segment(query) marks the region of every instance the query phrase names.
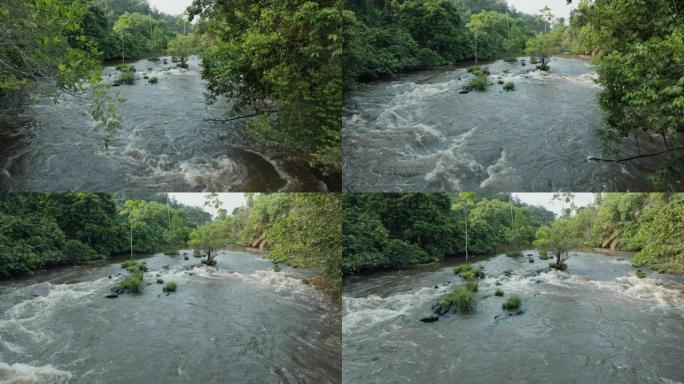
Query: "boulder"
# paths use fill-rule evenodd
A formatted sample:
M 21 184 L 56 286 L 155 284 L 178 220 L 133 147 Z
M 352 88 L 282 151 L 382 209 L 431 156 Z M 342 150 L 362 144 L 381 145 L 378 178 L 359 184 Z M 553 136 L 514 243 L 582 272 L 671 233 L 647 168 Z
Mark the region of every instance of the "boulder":
M 439 316 L 446 314 L 451 308 L 451 306 L 445 304 L 437 303 L 433 306 L 433 313 Z
M 119 294 L 117 293 L 112 293 L 104 297 L 112 299 L 117 298 L 118 298 Z
M 435 314 L 431 314 L 433 315 L 430 315 L 421 319 L 420 321 L 426 323 L 430 323 L 435 322 L 439 320 L 439 316 Z

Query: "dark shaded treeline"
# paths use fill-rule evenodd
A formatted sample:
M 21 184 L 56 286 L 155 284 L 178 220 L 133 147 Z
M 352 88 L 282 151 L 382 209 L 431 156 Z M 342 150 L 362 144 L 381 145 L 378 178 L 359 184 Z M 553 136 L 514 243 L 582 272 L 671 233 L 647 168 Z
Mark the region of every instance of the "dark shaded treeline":
M 366 194 L 345 194 L 343 198 L 343 270 L 344 274 L 383 269 L 393 269 L 440 260 L 448 256 L 466 254 L 466 229 L 468 234 L 467 251 L 471 254 L 489 254 L 503 247 L 517 252 L 532 244 L 536 229 L 553 221 L 555 215 L 541 207 L 529 206 L 516 201 L 507 194 L 483 195 L 479 197 L 471 193 L 449 194 L 429 193 L 381 194 L 370 193 Z
M 26 273 L 36 269 L 62 265 L 67 265 L 107 258 L 111 256 L 130 253 L 132 235 L 133 253 L 146 254 L 164 249 L 184 246 L 192 230 L 211 219 L 210 215 L 198 208 L 184 206 L 173 201 L 166 201 L 167 195 L 144 194 L 134 197 L 122 194 L 76 193 L 34 193 L 30 194 L 0 194 L 0 276 L 8 276 Z

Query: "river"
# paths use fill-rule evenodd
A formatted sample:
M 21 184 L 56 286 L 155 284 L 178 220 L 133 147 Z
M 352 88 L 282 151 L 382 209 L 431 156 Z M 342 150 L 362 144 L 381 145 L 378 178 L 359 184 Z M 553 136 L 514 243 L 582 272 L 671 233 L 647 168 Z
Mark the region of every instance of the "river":
M 118 262 L 56 269 L 27 278 L 0 283 L 0 383 L 190 383 L 339 383 L 341 379 L 340 322 L 339 307 L 303 280 L 312 272 L 284 267 L 281 272 L 273 272 L 269 261 L 254 253 L 227 251 L 219 254 L 217 268 L 206 267 L 190 268 L 200 260 L 192 257 L 157 255 L 143 259 L 150 270 L 144 277 L 149 284 L 140 295 L 125 294 L 116 299 L 105 298 L 116 281 L 126 274 Z M 177 292 L 166 295 L 156 281 L 158 275 L 167 282 L 174 281 L 178 286 Z
M 529 64 L 523 66 L 521 61 L 481 63 L 489 68 L 493 85 L 485 92 L 459 93 L 470 78 L 465 64 L 454 68 L 424 71 L 403 75 L 394 80 L 369 83 L 345 95 L 343 123 L 344 166 L 343 170 L 344 190 L 359 192 L 374 191 L 391 192 L 416 191 L 531 191 L 535 192 L 565 190 L 600 191 L 653 191 L 647 176 L 657 170 L 662 158 L 658 157 L 618 164 L 590 161 L 589 157 L 602 156 L 601 144 L 594 132 L 602 126 L 603 114 L 596 99 L 600 87 L 595 83 L 596 73 L 589 60 L 571 57 L 553 57 L 549 73 L 539 71 Z M 663 150 L 657 139 L 649 145 L 644 137 L 641 146 L 642 154 Z M 515 92 L 505 92 L 498 80 L 515 82 Z M 638 153 L 634 145 L 624 144 L 624 156 Z M 670 188 L 681 188 L 681 182 L 671 181 Z
M 477 310 L 469 314 L 446 314 L 435 323 L 422 323 L 420 319 L 430 313 L 431 305 L 462 281 L 453 273 L 453 266 L 463 262 L 456 259 L 406 270 L 345 278 L 343 302 L 343 383 L 444 383 L 448 382 L 485 383 L 507 382 L 526 383 L 684 383 L 684 278 L 648 271 L 645 279 L 637 279 L 630 264 L 631 253 L 587 252 L 571 254 L 566 272 L 535 272 L 549 263 L 538 259 L 535 252 L 525 251 L 534 256 L 535 263 L 528 263 L 528 257 L 513 258 L 502 255 L 474 258 L 475 263 L 483 266 L 487 277 L 480 281 Z M 508 317 L 500 307 L 511 293 L 522 296 L 522 315 Z M 504 290 L 505 297 L 493 296 L 496 287 Z M 513 270 L 510 279 L 502 276 L 506 269 Z
M 213 106 L 205 102 L 206 84 L 201 78 L 201 66 L 198 58 L 191 57 L 188 70 L 176 68 L 176 64 L 143 60 L 130 63 L 136 68 L 136 84 L 109 88 L 108 95 L 118 95 L 127 101 L 117 107 L 121 127 L 107 130 L 90 116 L 92 98 L 88 93 L 76 96 L 64 95 L 56 105 L 51 99 L 39 101 L 15 117 L 0 123 L 0 190 L 19 191 L 163 191 L 220 191 L 324 191 L 327 187 L 306 164 L 287 155 L 274 152 L 256 144 L 245 130 L 245 120 L 226 122 L 227 116 L 231 103 L 221 96 Z M 112 65 L 102 69 L 105 82 L 111 84 L 120 74 Z M 158 77 L 158 84 L 150 84 L 142 76 Z M 110 140 L 107 149 L 104 144 L 107 136 Z

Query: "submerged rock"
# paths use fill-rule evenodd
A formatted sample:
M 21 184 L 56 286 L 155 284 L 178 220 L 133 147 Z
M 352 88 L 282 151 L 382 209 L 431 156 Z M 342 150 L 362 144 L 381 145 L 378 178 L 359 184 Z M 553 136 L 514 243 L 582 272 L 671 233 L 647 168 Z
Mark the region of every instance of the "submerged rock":
M 432 307 L 433 313 L 439 316 L 446 314 L 451 308 L 451 306 L 449 305 L 439 303 L 435 303 Z
M 112 293 L 104 297 L 112 299 L 117 298 L 118 298 L 119 294 L 117 293 Z
M 420 321 L 426 323 L 430 323 L 435 322 L 439 320 L 439 316 L 435 314 L 431 314 L 433 315 L 430 315 L 421 319 Z

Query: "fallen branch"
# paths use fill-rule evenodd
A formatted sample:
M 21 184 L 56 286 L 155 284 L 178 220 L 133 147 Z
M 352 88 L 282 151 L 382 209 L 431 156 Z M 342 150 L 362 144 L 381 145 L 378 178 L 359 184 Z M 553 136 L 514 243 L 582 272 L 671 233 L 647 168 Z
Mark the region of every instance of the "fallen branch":
M 257 116 L 263 113 L 275 113 L 279 111 L 275 110 L 270 110 L 268 111 L 264 111 L 258 112 L 251 114 L 232 118 L 226 119 L 204 119 L 204 121 L 221 122 L 228 122 L 238 120 L 245 119 Z
M 621 159 L 606 159 L 599 157 L 590 157 L 586 160 L 591 161 L 597 161 L 615 163 L 619 163 L 626 162 L 643 158 L 647 158 L 652 157 L 659 156 L 669 152 L 679 151 L 684 150 L 684 147 L 679 147 L 677 148 L 672 148 L 658 152 L 649 154 L 639 155 Z

